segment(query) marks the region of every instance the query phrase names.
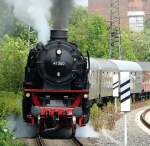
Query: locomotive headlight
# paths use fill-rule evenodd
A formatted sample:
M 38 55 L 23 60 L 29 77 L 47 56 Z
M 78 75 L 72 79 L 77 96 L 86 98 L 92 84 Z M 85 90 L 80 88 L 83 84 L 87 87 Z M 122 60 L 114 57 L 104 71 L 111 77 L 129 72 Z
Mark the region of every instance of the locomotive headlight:
M 84 98 L 88 98 L 89 97 L 88 94 L 84 94 Z
M 26 93 L 25 97 L 26 96 L 28 98 L 32 95 L 30 93 Z
M 73 124 L 76 125 L 76 117 L 74 116 L 73 115 L 72 120 Z
M 61 55 L 62 54 L 62 50 L 60 49 L 59 48 L 56 52 L 57 55 Z

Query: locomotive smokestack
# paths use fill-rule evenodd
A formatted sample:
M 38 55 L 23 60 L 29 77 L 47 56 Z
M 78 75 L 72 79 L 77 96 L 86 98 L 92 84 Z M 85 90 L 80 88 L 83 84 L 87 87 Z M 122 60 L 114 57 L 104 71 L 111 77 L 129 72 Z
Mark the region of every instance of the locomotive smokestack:
M 67 41 L 68 35 L 68 31 L 66 30 L 51 30 L 51 40 L 60 40 Z
M 67 29 L 69 15 L 70 15 L 74 2 L 73 0 L 51 0 L 52 2 L 51 14 L 52 22 L 53 26 L 51 26 L 55 29 Z

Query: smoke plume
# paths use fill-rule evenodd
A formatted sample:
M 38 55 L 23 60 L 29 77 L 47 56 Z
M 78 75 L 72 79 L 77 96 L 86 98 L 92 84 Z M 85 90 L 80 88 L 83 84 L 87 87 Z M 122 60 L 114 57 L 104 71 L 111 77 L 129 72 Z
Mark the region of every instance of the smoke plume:
M 56 29 L 67 29 L 68 18 L 72 8 L 73 4 L 73 0 L 52 0 L 52 4 L 51 15 L 53 23 L 53 28 Z
M 50 13 L 51 15 L 51 19 L 53 23 L 53 29 L 67 29 L 68 18 L 70 14 L 73 4 L 73 0 L 4 0 L 2 1 L 6 1 L 11 8 L 13 8 L 14 16 L 28 25 L 34 28 L 38 33 L 38 38 L 41 43 L 46 44 L 50 37 L 49 28 L 49 24 L 48 22 L 50 18 Z
M 49 29 L 49 25 L 48 21 L 50 17 L 50 8 L 51 4 L 50 0 L 6 0 L 8 4 L 12 7 L 13 7 L 14 15 L 20 20 L 34 28 L 38 33 L 38 37 L 39 41 L 45 44 L 46 44 L 50 37 Z
M 1 41 L 4 35 L 7 34 L 13 34 L 15 30 L 14 27 L 15 29 L 15 20 L 14 18 L 11 10 L 6 3 L 2 0 L 0 0 L 0 41 Z

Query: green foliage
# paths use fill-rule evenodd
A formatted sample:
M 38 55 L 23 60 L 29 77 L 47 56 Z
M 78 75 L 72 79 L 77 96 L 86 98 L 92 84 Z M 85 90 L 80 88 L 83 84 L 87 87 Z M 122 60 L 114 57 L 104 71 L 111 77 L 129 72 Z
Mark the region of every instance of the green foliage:
M 91 112 L 90 117 L 93 119 L 98 116 L 98 115 L 100 111 L 97 105 L 95 103 L 91 109 Z
M 13 135 L 8 131 L 6 130 L 8 129 L 2 129 L 4 128 L 0 127 L 0 146 L 22 146 L 25 144 L 14 139 Z
M 130 37 L 130 33 L 128 32 L 122 32 L 122 47 L 121 45 L 122 49 L 122 53 L 121 51 L 124 60 L 130 60 L 134 61 L 138 59 L 137 58 L 134 48 L 133 50 L 134 46 L 133 42 Z
M 0 119 L 0 146 L 17 146 L 15 145 L 19 146 L 23 146 L 24 144 L 23 143 L 16 140 L 15 140 L 13 135 L 9 132 L 7 128 L 5 128 L 5 125 L 6 123 L 4 119 Z
M 19 102 L 21 95 L 19 94 L 17 94 L 9 92 L 0 92 L 0 146 L 23 146 L 23 143 L 21 143 L 15 140 L 13 135 L 10 133 L 6 127 L 6 116 L 7 116 L 12 113 L 16 115 L 18 115 L 20 113 L 21 109 L 20 107 L 21 105 Z
M 28 37 L 28 27 L 24 25 L 24 24 L 19 21 L 16 21 L 15 25 L 14 32 L 11 36 L 15 37 L 19 37 L 19 38 L 27 41 Z
M 90 114 L 90 118 L 92 126 L 94 126 L 94 129 L 98 131 L 98 130 L 103 128 L 103 120 L 101 119 L 100 121 L 100 115 L 102 118 L 102 114 L 103 114 L 101 109 L 99 108 L 98 107 L 95 103 L 91 109 Z
M 150 18 L 146 20 L 145 23 L 145 29 L 147 29 L 145 30 L 150 29 Z
M 133 43 L 133 50 L 136 56 L 139 61 L 149 61 L 150 57 L 150 30 L 148 29 L 144 29 L 146 30 L 142 33 L 133 33 L 131 36 Z
M 142 42 L 140 43 L 142 43 L 141 50 L 139 51 L 143 52 L 144 55 L 143 58 L 142 58 L 139 60 L 146 61 L 150 61 L 150 26 L 149 29 L 145 29 L 144 33 L 142 34 L 141 39 Z
M 29 33 L 29 27 L 17 20 L 16 20 L 15 24 L 14 31 L 11 35 L 13 37 L 19 37 L 20 39 L 26 41 L 24 42 L 28 42 L 29 37 L 28 39 Z M 37 42 L 37 34 L 31 27 L 30 29 L 31 33 L 30 34 L 30 44 L 35 45 Z
M 72 25 L 76 25 L 76 26 L 80 23 L 85 21 L 87 19 L 88 15 L 88 10 L 84 8 L 79 6 L 80 7 L 75 7 L 72 12 L 72 14 L 69 19 L 69 24 Z
M 94 14 L 88 13 L 84 8 L 78 7 L 80 8 L 75 8 L 71 17 L 69 25 L 69 40 L 74 42 L 78 44 L 79 47 L 84 54 L 86 54 L 87 51 L 89 51 L 90 55 L 96 57 L 107 57 L 108 55 L 108 32 L 106 23 L 104 18 L 102 17 L 98 14 Z
M 98 105 L 93 105 L 92 109 L 91 107 L 90 116 L 91 124 L 94 126 L 95 130 L 99 131 L 99 130 L 103 128 L 111 130 L 114 128 L 115 124 L 115 123 L 120 117 L 119 113 L 115 113 L 114 105 L 112 103 L 108 103 L 108 105 L 104 107 L 102 108 L 104 109 L 102 109 L 98 107 L 96 106 Z
M 150 28 L 149 30 L 148 28 L 143 31 L 145 32 L 133 32 L 123 31 L 122 34 L 122 48 L 121 46 L 122 50 L 121 55 L 122 55 L 122 59 L 126 60 L 137 61 L 150 61 Z
M 5 1 L 1 0 L 0 3 L 0 90 L 7 91 L 14 91 L 16 92 L 21 88 L 22 84 L 23 77 L 24 67 L 26 61 L 27 49 L 27 38 L 28 32 L 26 27 L 14 18 L 12 12 L 7 6 L 4 2 Z M 21 103 L 20 105 L 21 100 L 20 99 L 21 95 L 10 92 L 0 92 L 0 146 L 23 146 L 24 144 L 15 140 L 14 136 L 10 133 L 6 127 L 6 120 L 5 120 L 7 115 L 12 114 L 19 115 L 21 111 Z
M 4 39 L 0 46 L 0 79 L 1 77 L 0 84 L 0 90 L 3 91 L 15 91 L 17 92 L 20 88 L 21 90 L 22 85 L 24 69 L 25 64 L 26 60 L 27 52 L 27 45 L 26 41 L 23 40 L 19 37 L 13 38 L 15 37 L 9 37 L 7 34 L 4 38 Z
M 9 92 L 4 92 L 4 91 L 2 92 L 1 90 L 0 95 L 0 112 L 2 119 L 3 119 L 10 114 L 12 114 L 19 115 L 21 111 L 21 102 L 20 104 L 22 96 L 20 93 L 15 94 L 17 93 Z

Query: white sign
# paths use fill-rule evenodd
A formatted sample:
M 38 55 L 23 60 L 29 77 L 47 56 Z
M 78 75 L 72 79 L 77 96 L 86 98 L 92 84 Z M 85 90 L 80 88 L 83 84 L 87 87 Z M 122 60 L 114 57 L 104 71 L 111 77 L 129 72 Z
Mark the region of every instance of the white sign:
M 128 72 L 120 72 L 120 92 L 119 90 L 121 105 L 121 112 L 127 112 L 131 111 L 131 107 L 130 103 L 131 105 L 131 101 L 130 97 L 131 95 L 130 86 L 130 73 Z

